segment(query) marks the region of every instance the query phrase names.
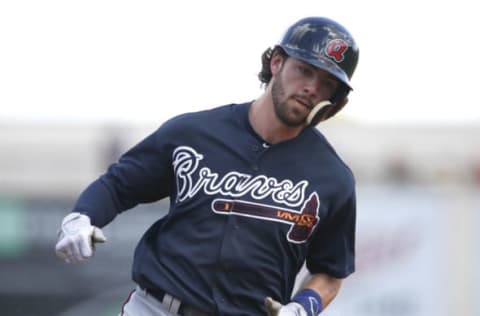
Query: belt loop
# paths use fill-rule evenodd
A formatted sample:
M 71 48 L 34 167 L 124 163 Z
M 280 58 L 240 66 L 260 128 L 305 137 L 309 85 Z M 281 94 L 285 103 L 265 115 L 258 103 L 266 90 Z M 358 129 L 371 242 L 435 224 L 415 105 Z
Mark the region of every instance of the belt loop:
M 170 311 L 175 314 L 178 314 L 180 309 L 181 303 L 181 301 L 175 298 L 173 298 L 170 308 Z
M 165 306 L 169 309 L 172 301 L 173 299 L 174 298 L 170 295 L 166 293 L 165 293 L 162 300 L 162 304 Z
M 179 308 L 180 310 L 181 301 L 177 299 L 170 295 L 171 294 L 166 293 L 164 296 L 162 301 L 163 305 L 167 307 L 169 311 L 175 314 L 178 314 Z
M 146 289 L 141 287 L 138 284 L 136 287 L 136 291 L 140 292 L 138 293 L 141 294 L 143 296 L 147 296 L 148 293 Z

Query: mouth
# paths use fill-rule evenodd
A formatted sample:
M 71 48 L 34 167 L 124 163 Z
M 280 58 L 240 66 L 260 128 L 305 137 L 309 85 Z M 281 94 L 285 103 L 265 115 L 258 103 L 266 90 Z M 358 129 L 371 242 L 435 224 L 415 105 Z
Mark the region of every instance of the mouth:
M 298 97 L 298 96 L 293 98 L 297 103 L 310 110 L 314 107 L 313 103 L 308 99 L 306 98 Z

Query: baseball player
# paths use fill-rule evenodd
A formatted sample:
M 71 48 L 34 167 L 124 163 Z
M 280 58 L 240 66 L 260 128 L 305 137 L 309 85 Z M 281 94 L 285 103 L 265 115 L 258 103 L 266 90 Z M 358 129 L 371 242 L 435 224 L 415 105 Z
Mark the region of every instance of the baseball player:
M 81 193 L 72 211 L 63 220 L 55 252 L 67 262 L 74 263 L 93 257 L 95 243 L 106 241 L 101 229 L 119 214 L 140 204 L 152 202 L 168 197 L 170 201 L 169 212 L 150 227 L 141 238 L 135 250 L 132 273 L 136 286 L 119 314 L 125 316 L 182 315 L 230 315 L 311 316 L 320 314 L 338 293 L 342 280 L 354 271 L 354 250 L 356 209 L 354 176 L 315 125 L 337 113 L 347 102 L 347 95 L 351 89 L 350 80 L 357 64 L 359 51 L 350 33 L 339 23 L 324 17 L 310 17 L 299 20 L 289 27 L 279 43 L 263 53 L 259 80 L 266 85 L 264 91 L 256 100 L 240 104 L 230 104 L 199 112 L 182 114 L 169 120 L 153 133 L 129 150 L 102 175 Z M 312 276 L 292 298 L 296 276 L 304 262 Z

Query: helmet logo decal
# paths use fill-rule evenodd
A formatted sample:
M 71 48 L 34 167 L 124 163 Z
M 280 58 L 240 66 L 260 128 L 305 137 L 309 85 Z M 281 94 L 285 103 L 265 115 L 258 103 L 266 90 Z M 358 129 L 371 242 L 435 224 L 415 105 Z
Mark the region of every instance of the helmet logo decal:
M 338 63 L 343 61 L 345 57 L 345 53 L 348 49 L 348 45 L 344 40 L 340 39 L 332 39 L 327 45 L 325 49 L 325 54 L 329 57 L 333 59 Z

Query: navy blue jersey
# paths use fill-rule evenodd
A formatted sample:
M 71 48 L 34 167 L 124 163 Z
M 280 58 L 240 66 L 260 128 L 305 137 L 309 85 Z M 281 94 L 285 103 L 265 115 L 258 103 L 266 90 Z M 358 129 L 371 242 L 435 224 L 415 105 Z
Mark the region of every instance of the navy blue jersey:
M 75 210 L 90 215 L 93 224 L 102 227 L 108 223 L 119 213 L 142 203 L 147 203 L 170 197 L 169 213 L 150 227 L 141 239 L 135 251 L 133 267 L 133 278 L 141 287 L 161 289 L 198 308 L 205 309 L 215 315 L 265 315 L 263 300 L 267 295 L 284 303 L 289 301 L 297 273 L 305 261 L 310 273 L 326 273 L 337 278 L 344 278 L 354 271 L 355 200 L 354 177 L 316 127 L 306 127 L 297 138 L 271 145 L 266 144 L 254 131 L 248 120 L 249 103 L 237 105 L 228 105 L 205 111 L 180 115 L 166 122 L 156 131 L 126 153 L 80 195 Z

